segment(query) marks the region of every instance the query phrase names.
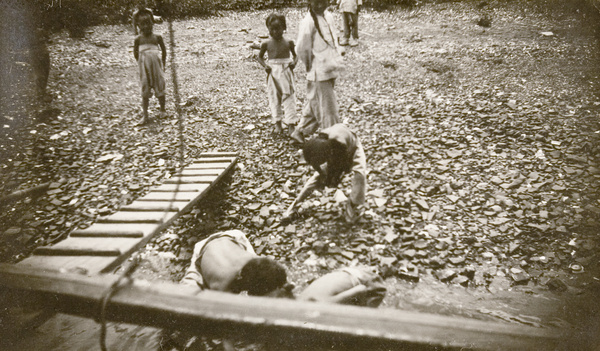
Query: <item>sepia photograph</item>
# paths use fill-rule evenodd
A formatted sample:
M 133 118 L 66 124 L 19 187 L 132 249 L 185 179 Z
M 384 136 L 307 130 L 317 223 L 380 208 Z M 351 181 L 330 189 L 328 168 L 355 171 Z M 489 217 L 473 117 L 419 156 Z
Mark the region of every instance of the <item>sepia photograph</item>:
M 600 0 L 1 0 L 0 11 L 0 351 L 130 351 L 521 350 L 600 351 Z

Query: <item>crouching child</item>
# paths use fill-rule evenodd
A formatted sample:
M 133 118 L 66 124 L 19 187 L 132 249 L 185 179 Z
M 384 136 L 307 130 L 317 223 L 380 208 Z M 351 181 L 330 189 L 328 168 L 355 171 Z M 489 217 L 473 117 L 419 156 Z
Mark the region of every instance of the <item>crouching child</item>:
M 316 136 L 306 142 L 303 147 L 303 154 L 306 162 L 317 171 L 306 183 L 297 197 L 283 215 L 283 221 L 289 220 L 296 210 L 297 206 L 307 198 L 313 191 L 327 187 L 336 188 L 341 181 L 344 174 L 352 172 L 352 186 L 350 196 L 343 206 L 344 216 L 347 222 L 352 223 L 358 219 L 357 207 L 365 202 L 365 197 L 367 185 L 366 180 L 367 167 L 365 154 L 359 138 L 346 125 L 339 123 L 323 130 Z

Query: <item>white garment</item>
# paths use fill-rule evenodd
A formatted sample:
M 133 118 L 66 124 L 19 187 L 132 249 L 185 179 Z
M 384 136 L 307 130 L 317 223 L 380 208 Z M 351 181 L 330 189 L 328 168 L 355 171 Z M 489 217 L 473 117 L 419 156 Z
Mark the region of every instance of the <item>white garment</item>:
M 307 80 L 312 81 L 323 81 L 337 78 L 339 75 L 337 71 L 332 71 L 328 68 L 340 57 L 341 48 L 339 48 L 333 16 L 326 10 L 323 16 L 316 16 L 322 36 L 318 32 L 312 17 L 309 12 L 300 23 L 299 28 L 296 50 L 298 56 L 305 64 L 307 68 Z
M 347 12 L 351 13 L 356 14 L 358 6 L 362 6 L 362 0 L 338 0 L 338 4 L 340 12 Z
M 272 69 L 267 79 L 267 91 L 273 122 L 281 121 L 288 125 L 298 124 L 298 118 L 296 110 L 294 72 L 289 68 L 292 61 L 291 57 L 283 59 L 269 59 L 268 64 Z

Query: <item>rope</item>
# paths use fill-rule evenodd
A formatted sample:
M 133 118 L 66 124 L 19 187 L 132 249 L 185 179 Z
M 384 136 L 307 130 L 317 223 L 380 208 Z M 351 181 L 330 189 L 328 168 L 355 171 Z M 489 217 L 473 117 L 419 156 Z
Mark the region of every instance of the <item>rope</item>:
M 183 169 L 185 152 L 184 121 L 182 114 L 181 101 L 179 90 L 177 75 L 177 69 L 175 57 L 175 41 L 172 21 L 169 17 L 168 23 L 170 48 L 170 64 L 173 87 L 173 93 L 175 101 L 175 107 L 178 120 L 178 128 L 179 140 L 178 149 L 179 167 Z M 101 325 L 100 336 L 100 346 L 102 351 L 106 351 L 106 334 L 107 330 L 106 321 L 106 310 L 111 298 L 124 286 L 132 282 L 131 276 L 135 270 L 139 265 L 141 261 L 141 256 L 139 252 L 134 254 L 131 264 L 125 269 L 123 273 L 111 286 L 104 294 L 101 301 L 101 307 L 99 321 Z M 180 184 L 177 184 L 177 190 L 173 193 L 177 193 Z M 175 194 L 173 200 L 175 200 Z
M 184 120 L 182 115 L 181 100 L 178 84 L 177 73 L 177 69 L 175 57 L 175 41 L 172 21 L 169 17 L 168 21 L 170 49 L 170 63 L 171 73 L 173 85 L 173 91 L 175 102 L 175 107 L 177 115 L 178 121 L 179 143 L 178 147 L 179 151 L 180 167 L 184 167 L 183 166 L 185 151 L 184 126 Z
M 119 290 L 119 289 L 133 281 L 131 277 L 132 274 L 139 265 L 141 261 L 141 255 L 137 252 L 133 257 L 130 265 L 126 268 L 122 274 L 111 286 L 104 294 L 101 301 L 101 306 L 99 322 L 101 324 L 100 337 L 100 346 L 102 351 L 106 351 L 106 333 L 107 329 L 106 322 L 106 311 L 108 304 L 110 300 Z

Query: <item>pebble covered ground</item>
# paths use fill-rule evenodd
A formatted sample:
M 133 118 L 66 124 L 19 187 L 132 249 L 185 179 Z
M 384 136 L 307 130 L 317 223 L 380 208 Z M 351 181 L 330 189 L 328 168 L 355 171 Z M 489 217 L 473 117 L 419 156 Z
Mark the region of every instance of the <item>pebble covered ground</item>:
M 265 92 L 265 75 L 251 46 L 267 37 L 264 19 L 269 11 L 232 13 L 214 17 L 173 22 L 175 59 L 167 64 L 169 116 L 146 127 L 134 126 L 141 112 L 135 60 L 132 55 L 133 35 L 130 26 L 91 27 L 83 39 L 72 39 L 62 32 L 51 37 L 52 66 L 49 90 L 55 99 L 47 105 L 29 102 L 27 84 L 15 88 L 10 99 L 4 99 L 0 170 L 2 195 L 50 182 L 46 194 L 4 204 L 0 219 L 0 259 L 16 263 L 37 246 L 61 241 L 72 229 L 88 227 L 98 216 L 113 213 L 174 173 L 178 167 L 206 151 L 237 151 L 240 161 L 233 175 L 201 206 L 193 210 L 145 248 L 145 261 L 137 275 L 147 279 L 178 280 L 190 258 L 193 244 L 214 231 L 237 228 L 247 233 L 259 254 L 272 256 L 285 264 L 299 289 L 314 277 L 342 266 L 357 264 L 376 266 L 389 284 L 386 306 L 545 326 L 566 326 L 573 321 L 559 314 L 565 300 L 594 301 L 600 289 L 598 270 L 598 230 L 600 226 L 600 51 L 598 15 L 550 2 L 492 1 L 480 8 L 473 2 L 428 4 L 385 12 L 363 11 L 360 16 L 361 44 L 346 51 L 347 70 L 336 85 L 342 118 L 362 138 L 370 170 L 368 199 L 359 222 L 350 226 L 341 219 L 338 204 L 349 184 L 317 194 L 304 204 L 297 219 L 283 226 L 280 217 L 311 173 L 298 150 L 283 136 L 273 135 Z M 499 302 L 505 298 L 526 311 L 532 299 L 556 299 L 550 311 L 518 312 Z M 294 39 L 305 9 L 285 9 L 289 38 Z M 305 98 L 305 70 L 297 68 L 298 112 Z M 176 112 L 173 91 L 173 69 L 177 73 L 180 95 L 181 120 Z M 154 27 L 171 48 L 167 23 Z M 14 60 L 15 72 L 27 73 L 27 67 Z M 158 116 L 155 100 L 151 115 Z

